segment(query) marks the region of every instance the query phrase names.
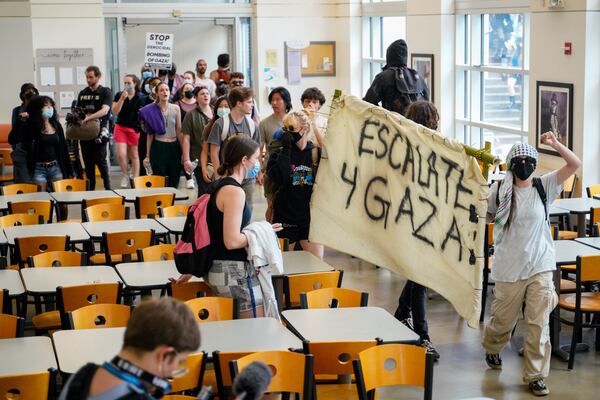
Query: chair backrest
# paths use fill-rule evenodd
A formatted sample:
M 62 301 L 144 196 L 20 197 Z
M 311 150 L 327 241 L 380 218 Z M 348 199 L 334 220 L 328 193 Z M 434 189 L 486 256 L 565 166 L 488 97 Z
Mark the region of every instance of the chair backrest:
M 45 221 L 49 223 L 52 221 L 53 211 L 53 201 L 49 200 L 33 200 L 29 201 L 8 202 L 8 208 L 10 214 L 22 213 L 38 215 L 41 215 Z
M 600 218 L 600 207 L 599 207 L 594 208 L 593 206 L 590 210 L 590 235 L 596 237 L 600 236 L 599 230 Z
M 28 261 L 31 267 L 60 267 L 83 266 L 88 265 L 88 260 L 87 253 L 61 250 L 62 251 L 52 251 L 39 254 L 30 257 Z
M 174 260 L 174 252 L 175 244 L 159 244 L 157 245 L 151 246 L 138 250 L 138 261 L 157 261 Z
M 0 148 L 0 162 L 6 166 L 11 165 L 13 165 L 12 154 L 11 156 L 12 150 L 13 149 L 7 148 Z
M 215 374 L 219 396 L 219 399 L 226 392 L 225 388 L 231 387 L 233 382 L 230 367 L 230 362 L 253 353 L 251 352 L 223 352 L 215 351 L 212 358 Z
M 133 178 L 133 187 L 136 189 L 142 189 L 156 187 L 160 188 L 165 187 L 166 183 L 166 179 L 164 176 L 152 175 L 147 175 L 145 176 L 141 176 Z
M 19 183 L 15 184 L 6 185 L 1 187 L 2 195 L 13 195 L 38 192 L 40 187 L 36 184 L 24 183 Z
M 580 282 L 596 281 L 600 280 L 600 255 L 594 255 L 590 256 L 577 256 L 576 272 L 578 284 Z
M 179 283 L 177 284 L 169 282 L 167 286 L 167 291 L 168 295 L 176 299 L 181 301 L 185 301 L 200 297 L 213 296 L 213 291 L 211 287 L 205 282 L 199 281 L 190 281 L 183 283 Z
M 586 190 L 588 198 L 592 198 L 595 196 L 600 194 L 600 184 L 593 184 L 586 188 Z
M 85 220 L 90 222 L 109 221 L 113 221 L 126 219 L 126 206 L 122 204 L 116 204 L 105 203 L 86 207 L 84 211 L 85 216 Z
M 499 171 L 501 171 L 505 172 L 507 169 L 507 164 L 505 163 L 500 163 L 498 166 Z
M 201 352 L 192 354 L 187 357 L 182 367 L 185 366 L 189 371 L 183 376 L 170 380 L 171 388 L 171 393 L 189 390 L 194 390 L 201 387 L 206 363 L 206 356 L 204 352 Z
M 68 235 L 66 236 L 34 236 L 18 238 L 15 238 L 15 257 L 22 267 L 29 257 L 39 254 L 52 251 L 63 251 L 68 249 L 70 244 L 70 239 Z
M 0 339 L 14 338 L 19 337 L 23 337 L 24 335 L 25 320 L 19 317 L 7 314 L 0 313 Z
M 141 218 L 154 217 L 159 216 L 159 209 L 163 207 L 168 207 L 173 206 L 175 197 L 175 193 L 165 193 L 163 194 L 156 194 L 136 197 L 135 202 L 135 210 L 137 218 Z
M 108 232 L 103 232 L 103 244 L 107 263 L 112 264 L 112 257 L 121 254 L 123 262 L 128 262 L 132 254 L 137 254 L 137 250 L 150 246 L 152 244 L 154 237 L 154 230 L 145 230 L 143 231 Z
M 189 204 L 176 204 L 174 205 L 160 208 L 159 211 L 161 217 L 186 217 L 188 213 L 189 209 Z
M 367 400 L 367 393 L 380 387 L 400 385 L 409 385 L 425 387 L 424 399 L 432 399 L 433 361 L 433 355 L 427 353 L 425 348 L 420 346 L 404 344 L 385 344 L 370 348 L 359 353 L 357 359 L 353 361 L 353 365 L 356 378 L 357 391 L 361 400 Z
M 126 305 L 116 304 L 95 304 L 83 307 L 67 312 L 67 317 L 70 329 L 92 329 L 99 328 L 122 327 L 126 327 L 131 315 L 131 307 Z
M 124 203 L 125 197 L 115 196 L 113 197 L 104 197 L 89 199 L 85 199 L 82 201 L 83 209 L 87 208 L 88 207 L 100 204 L 116 204 L 123 205 Z
M 343 271 L 337 270 L 333 271 L 284 276 L 284 288 L 286 308 L 299 305 L 301 292 L 307 292 L 318 289 L 325 288 L 340 287 L 343 276 Z
M 184 303 L 192 310 L 197 322 L 204 322 L 239 319 L 239 309 L 237 301 L 235 299 L 222 297 L 201 297 L 188 300 Z
M 289 239 L 287 238 L 278 238 L 279 243 L 281 251 L 288 251 L 289 249 Z
M 354 375 L 352 361 L 358 358 L 359 353 L 367 349 L 377 345 L 377 340 L 370 341 L 327 342 L 310 342 L 304 341 L 303 346 L 304 354 L 312 354 L 314 358 L 314 374 L 337 375 Z
M 119 302 L 122 285 L 119 281 L 114 283 L 96 283 L 81 285 L 57 287 L 57 301 L 59 310 L 63 313 L 76 310 L 90 305 L 101 304 L 116 304 Z
M 0 399 L 10 399 L 15 398 L 27 400 L 32 399 L 48 399 L 51 392 L 54 396 L 54 385 L 53 385 L 55 370 L 27 374 L 9 375 L 0 376 Z
M 356 291 L 351 289 L 343 288 L 325 288 L 304 292 L 300 292 L 300 304 L 302 309 L 315 308 L 331 308 L 354 307 L 366 307 L 368 303 L 368 293 Z
M 562 198 L 573 198 L 578 178 L 576 174 L 573 174 L 564 181 L 563 186 L 563 191 L 561 194 Z
M 269 366 L 272 372 L 271 382 L 267 390 L 269 392 L 274 392 L 297 393 L 301 394 L 303 399 L 311 399 L 313 387 L 313 356 L 309 354 L 302 354 L 291 351 L 265 351 L 261 352 L 256 352 L 230 362 L 230 367 L 233 380 L 246 367 L 252 362 L 259 361 L 264 363 Z M 303 370 L 303 374 L 298 372 Z
M 88 190 L 89 186 L 88 185 L 88 181 L 83 179 L 63 179 L 52 182 L 53 191 L 58 192 L 73 192 L 84 191 Z
M 30 225 L 34 225 L 43 223 L 44 221 L 42 216 L 34 214 L 22 213 L 16 213 L 14 214 L 10 214 L 0 217 L 0 228 L 6 228 L 14 226 Z

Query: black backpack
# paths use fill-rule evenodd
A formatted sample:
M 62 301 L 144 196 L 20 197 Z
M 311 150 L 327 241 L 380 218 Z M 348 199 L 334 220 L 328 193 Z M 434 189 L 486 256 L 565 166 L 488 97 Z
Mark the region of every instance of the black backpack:
M 96 372 L 100 367 L 99 365 L 92 363 L 88 363 L 74 374 L 69 382 L 66 395 L 63 394 L 66 400 L 76 400 L 87 399 L 92 380 Z M 153 398 L 146 394 L 136 393 L 131 393 L 114 400 L 151 400 Z
M 404 111 L 411 103 L 421 100 L 425 101 L 428 100 L 427 91 L 423 79 L 418 74 L 416 70 L 404 66 L 402 67 L 391 67 L 390 69 L 394 71 L 395 75 L 395 83 L 396 89 L 399 93 L 400 97 L 394 101 L 396 103 L 397 109 Z
M 540 178 L 538 177 L 533 177 L 532 184 L 535 188 L 539 195 L 542 201 L 544 207 L 545 215 L 545 219 L 548 220 L 547 200 L 547 196 L 544 188 Z M 496 192 L 496 206 L 499 206 L 499 190 L 501 183 L 500 181 L 498 184 L 498 189 Z

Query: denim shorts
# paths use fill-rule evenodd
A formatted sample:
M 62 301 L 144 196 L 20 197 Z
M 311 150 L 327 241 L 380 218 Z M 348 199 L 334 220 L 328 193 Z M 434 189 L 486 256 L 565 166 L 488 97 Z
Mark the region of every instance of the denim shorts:
M 45 164 L 36 164 L 35 171 L 34 169 L 33 179 L 35 183 L 49 183 L 54 181 L 63 179 L 63 175 L 57 162 L 49 165 Z

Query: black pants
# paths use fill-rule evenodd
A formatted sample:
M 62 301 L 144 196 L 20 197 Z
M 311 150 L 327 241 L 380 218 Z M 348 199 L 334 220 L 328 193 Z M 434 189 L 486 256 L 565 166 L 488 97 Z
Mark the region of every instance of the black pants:
M 196 168 L 193 173 L 196 179 L 196 185 L 198 190 L 197 195 L 197 197 L 199 197 L 207 192 L 208 187 L 210 184 L 205 182 L 202 175 L 202 166 L 199 164 Z M 192 178 L 192 175 L 187 173 L 184 169 L 183 171 L 187 181 L 188 180 Z
M 428 330 L 428 326 L 426 318 L 426 287 L 420 285 L 408 280 L 399 298 L 399 305 L 394 315 L 399 320 L 403 320 L 410 317 L 412 311 L 412 319 L 415 333 L 419 335 L 421 339 L 429 340 Z
M 106 159 L 107 153 L 107 142 L 97 143 L 93 140 L 88 141 L 80 141 L 82 156 L 85 166 L 85 170 L 89 184 L 90 190 L 95 190 L 96 183 L 95 174 L 95 166 L 97 165 L 104 183 L 105 190 L 111 190 L 110 184 L 109 167 Z

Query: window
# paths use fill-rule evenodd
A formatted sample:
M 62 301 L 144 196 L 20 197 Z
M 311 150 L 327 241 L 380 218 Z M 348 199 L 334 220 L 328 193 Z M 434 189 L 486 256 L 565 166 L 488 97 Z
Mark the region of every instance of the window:
M 363 17 L 363 93 L 366 93 L 375 76 L 380 72 L 385 63 L 385 53 L 388 46 L 396 40 L 406 38 L 405 16 L 393 16 L 387 17 L 379 16 Z
M 527 142 L 528 132 L 528 81 L 529 77 L 528 42 L 529 14 L 474 14 L 457 16 L 456 73 L 456 138 L 464 143 L 477 148 L 483 147 L 486 140 L 492 142 L 492 153 L 505 157 L 512 145 L 518 142 Z

